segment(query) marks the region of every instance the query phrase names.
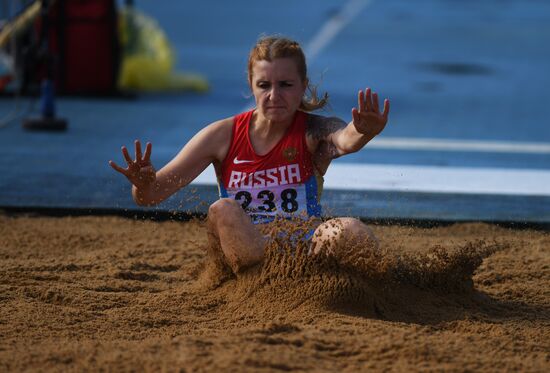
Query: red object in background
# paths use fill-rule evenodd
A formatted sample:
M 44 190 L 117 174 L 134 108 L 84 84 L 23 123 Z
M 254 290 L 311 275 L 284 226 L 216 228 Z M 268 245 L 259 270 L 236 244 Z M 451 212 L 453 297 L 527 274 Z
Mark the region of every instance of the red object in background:
M 63 94 L 90 94 L 94 95 L 111 94 L 116 91 L 116 86 L 119 63 L 119 48 L 117 28 L 117 17 L 115 0 L 57 0 L 49 11 L 49 51 L 54 59 L 54 79 L 57 92 Z M 40 31 L 40 23 L 36 28 Z
M 13 79 L 14 78 L 10 75 L 3 75 L 1 76 L 0 77 L 0 91 L 2 91 Z

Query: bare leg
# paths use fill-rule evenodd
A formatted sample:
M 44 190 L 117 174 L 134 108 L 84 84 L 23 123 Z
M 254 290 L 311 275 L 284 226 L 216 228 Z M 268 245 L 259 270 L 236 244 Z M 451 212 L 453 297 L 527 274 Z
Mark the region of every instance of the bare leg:
M 208 227 L 210 243 L 212 247 L 208 250 L 221 250 L 218 256 L 222 255 L 226 263 L 230 266 L 234 273 L 238 273 L 242 269 L 260 262 L 263 258 L 264 250 L 267 240 L 254 225 L 249 217 L 235 200 L 227 198 L 223 198 L 215 202 L 210 206 L 208 214 Z M 216 255 L 213 251 L 211 254 Z
M 374 250 L 378 249 L 378 241 L 369 227 L 359 220 L 354 218 L 337 218 L 326 221 L 316 229 L 312 239 L 312 254 L 317 254 L 324 250 L 328 253 L 337 254 L 344 254 L 345 247 L 353 247 L 359 245 L 368 250 Z

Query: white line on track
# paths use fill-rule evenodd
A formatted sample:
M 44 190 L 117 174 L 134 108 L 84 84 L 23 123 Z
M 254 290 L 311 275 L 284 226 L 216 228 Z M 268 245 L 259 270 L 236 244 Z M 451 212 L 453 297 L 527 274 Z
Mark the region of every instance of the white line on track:
M 468 140 L 443 139 L 386 137 L 383 136 L 374 138 L 367 146 L 368 148 L 407 150 L 440 151 L 463 151 L 505 153 L 520 153 L 543 154 L 550 154 L 550 143 L 522 142 L 490 141 Z
M 447 193 L 518 195 L 526 196 L 530 195 L 543 196 L 550 196 L 550 171 L 546 170 L 503 169 L 491 168 L 453 167 L 394 165 L 372 165 L 333 163 L 325 176 L 325 187 L 329 189 L 370 190 L 408 192 Z
M 309 62 L 313 61 L 322 50 L 333 40 L 335 36 L 361 12 L 372 0 L 349 0 L 340 11 L 329 19 L 305 48 L 304 51 Z
M 324 188 L 338 190 L 369 190 L 397 192 L 454 193 L 535 196 L 543 196 L 550 197 L 550 170 L 534 170 L 512 169 L 457 167 L 418 166 L 402 165 L 370 165 L 333 162 L 325 176 Z M 216 184 L 216 179 L 213 167 L 209 167 L 195 180 L 193 184 Z

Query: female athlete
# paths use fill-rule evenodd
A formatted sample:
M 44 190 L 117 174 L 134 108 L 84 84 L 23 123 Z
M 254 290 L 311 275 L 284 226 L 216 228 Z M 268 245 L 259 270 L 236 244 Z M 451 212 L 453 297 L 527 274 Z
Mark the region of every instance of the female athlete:
M 351 240 L 360 240 L 372 249 L 377 248 L 377 241 L 369 228 L 358 219 L 346 217 L 335 218 L 322 222 L 320 200 L 324 175 L 333 159 L 359 150 L 384 129 L 388 120 L 390 101 L 385 99 L 383 110 L 379 108 L 378 95 L 369 89 L 358 91 L 358 104 L 351 111 L 351 121 L 347 123 L 338 118 L 316 115 L 311 112 L 327 104 L 327 93 L 320 99 L 309 83 L 304 53 L 298 43 L 287 38 L 270 36 L 261 38 L 250 52 L 248 64 L 248 81 L 257 106 L 250 111 L 211 123 L 196 134 L 169 163 L 156 172 L 151 162 L 152 145 L 148 142 L 143 153 L 139 141 L 135 140 L 135 160 L 130 156 L 126 147 L 122 147 L 122 153 L 128 165 L 124 168 L 111 161 L 110 165 L 117 171 L 126 176 L 133 185 L 132 194 L 136 203 L 143 206 L 156 205 L 190 183 L 212 163 L 219 183 L 220 198 L 209 207 L 207 223 L 212 248 L 235 273 L 262 261 L 264 250 L 270 239 L 260 228 L 277 218 L 306 217 L 317 223 L 305 236 L 311 242 L 310 253 L 317 254 L 323 247 L 333 252 L 344 249 Z

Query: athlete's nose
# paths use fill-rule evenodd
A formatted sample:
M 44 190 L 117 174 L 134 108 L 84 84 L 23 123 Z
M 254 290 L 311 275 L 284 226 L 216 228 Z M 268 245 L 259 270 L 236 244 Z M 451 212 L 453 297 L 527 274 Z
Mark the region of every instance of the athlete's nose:
M 272 101 L 276 100 L 279 97 L 280 93 L 280 88 L 275 85 L 274 85 L 269 92 L 269 100 Z

